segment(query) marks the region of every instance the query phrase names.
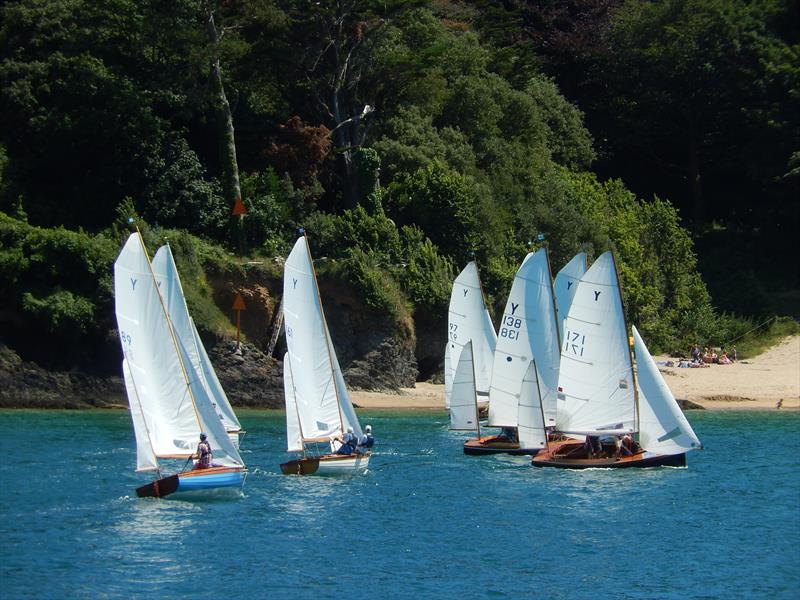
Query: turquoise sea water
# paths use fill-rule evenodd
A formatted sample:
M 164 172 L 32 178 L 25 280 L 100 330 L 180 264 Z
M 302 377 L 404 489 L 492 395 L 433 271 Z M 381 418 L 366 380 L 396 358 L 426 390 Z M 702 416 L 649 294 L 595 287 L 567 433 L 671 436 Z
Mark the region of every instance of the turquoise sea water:
M 285 459 L 283 414 L 243 411 L 240 419 L 249 432 L 242 445 L 250 471 L 243 499 L 193 502 L 136 498 L 133 489 L 147 480 L 134 472 L 133 432 L 127 412 L 0 411 L 0 592 L 3 598 L 316 598 L 328 597 L 419 598 L 799 598 L 800 590 L 800 413 L 693 412 L 688 417 L 707 450 L 689 454 L 689 468 L 574 472 L 534 468 L 522 457 L 465 457 L 461 450 L 463 435 L 448 431 L 445 412 L 361 413 L 362 423 L 372 423 L 378 441 L 368 474 L 348 479 L 280 476 L 278 464 Z

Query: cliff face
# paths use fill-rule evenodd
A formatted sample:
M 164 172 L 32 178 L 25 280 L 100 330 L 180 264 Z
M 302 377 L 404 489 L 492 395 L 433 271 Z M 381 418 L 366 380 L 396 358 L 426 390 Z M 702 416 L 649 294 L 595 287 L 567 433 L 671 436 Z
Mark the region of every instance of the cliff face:
M 247 309 L 241 313 L 242 345 L 237 352 L 235 340 L 228 337 L 217 339 L 204 335 L 204 342 L 222 384 L 233 405 L 242 407 L 283 408 L 282 358 L 286 350 L 282 324 L 278 318 L 282 281 L 266 270 L 252 269 L 236 274 L 207 276 L 215 303 L 235 324 L 235 315 L 232 306 L 237 293 L 243 298 Z M 331 335 L 346 382 L 351 388 L 394 391 L 401 387 L 412 387 L 417 379 L 419 349 L 413 324 L 399 324 L 392 317 L 370 310 L 352 287 L 337 280 L 320 277 L 322 301 Z M 88 374 L 78 370 L 49 370 L 33 362 L 24 360 L 9 348 L 0 345 L 0 407 L 77 408 L 128 406 L 120 372 Z M 441 355 L 444 328 L 426 324 L 424 359 L 428 372 Z M 109 335 L 108 352 L 119 354 L 112 364 L 121 365 L 121 357 L 115 334 Z M 441 344 L 427 341 L 442 336 Z M 271 341 L 275 346 L 268 355 Z

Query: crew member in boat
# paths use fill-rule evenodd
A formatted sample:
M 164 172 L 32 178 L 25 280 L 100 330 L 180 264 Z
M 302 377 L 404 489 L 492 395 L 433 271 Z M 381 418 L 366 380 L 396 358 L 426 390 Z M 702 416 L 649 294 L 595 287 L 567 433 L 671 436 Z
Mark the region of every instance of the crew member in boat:
M 600 456 L 603 451 L 599 436 L 587 435 L 584 445 L 587 451 L 587 456 L 590 458 L 596 458 Z
M 362 454 L 368 452 L 373 447 L 374 443 L 374 438 L 372 434 L 372 430 L 371 425 L 366 425 L 364 433 L 358 441 L 357 452 L 362 453 Z
M 333 453 L 340 455 L 348 455 L 354 453 L 357 445 L 358 440 L 353 431 L 353 427 L 348 427 L 346 433 L 342 436 L 336 436 L 333 440 L 341 442 L 340 447 Z
M 198 444 L 196 453 L 191 457 L 196 460 L 193 469 L 204 469 L 212 467 L 212 460 L 213 456 L 210 444 L 207 440 L 206 434 L 201 432 L 200 435 L 200 441 Z
M 518 431 L 516 427 L 502 427 L 500 434 L 496 438 L 497 441 L 516 443 L 518 442 Z

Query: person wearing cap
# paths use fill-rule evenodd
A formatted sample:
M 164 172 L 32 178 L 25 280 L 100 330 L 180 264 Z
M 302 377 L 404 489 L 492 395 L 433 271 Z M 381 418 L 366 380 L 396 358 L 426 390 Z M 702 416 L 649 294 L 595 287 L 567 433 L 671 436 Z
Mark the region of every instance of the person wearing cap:
M 212 467 L 212 451 L 206 435 L 207 434 L 200 432 L 200 441 L 198 444 L 196 453 L 191 457 L 197 460 L 193 469 L 204 469 Z
M 342 436 L 336 436 L 333 440 L 341 442 L 341 446 L 333 453 L 337 454 L 346 455 L 354 453 L 358 441 L 353 431 L 353 427 L 348 427 L 346 433 Z
M 374 443 L 374 438 L 372 434 L 372 430 L 371 425 L 366 425 L 364 433 L 359 440 L 357 450 L 360 453 L 365 453 L 373 447 Z

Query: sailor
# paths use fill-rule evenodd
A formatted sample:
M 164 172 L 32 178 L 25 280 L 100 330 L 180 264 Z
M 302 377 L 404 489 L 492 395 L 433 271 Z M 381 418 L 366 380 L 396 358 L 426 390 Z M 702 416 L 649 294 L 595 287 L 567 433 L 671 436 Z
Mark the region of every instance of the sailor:
M 335 452 L 335 454 L 346 455 L 353 454 L 357 444 L 357 438 L 354 433 L 352 427 L 348 427 L 346 433 L 342 436 L 338 436 L 333 439 L 336 441 L 340 441 L 341 445 Z
M 365 453 L 373 447 L 374 443 L 374 438 L 372 434 L 372 430 L 371 425 L 366 425 L 364 433 L 359 440 L 357 450 L 360 453 Z
M 193 469 L 204 469 L 212 467 L 212 451 L 206 435 L 207 434 L 200 432 L 200 441 L 198 444 L 196 453 L 191 457 L 197 460 Z
M 497 437 L 498 441 L 507 441 L 513 443 L 518 443 L 518 433 L 516 427 L 502 427 L 501 432 Z

